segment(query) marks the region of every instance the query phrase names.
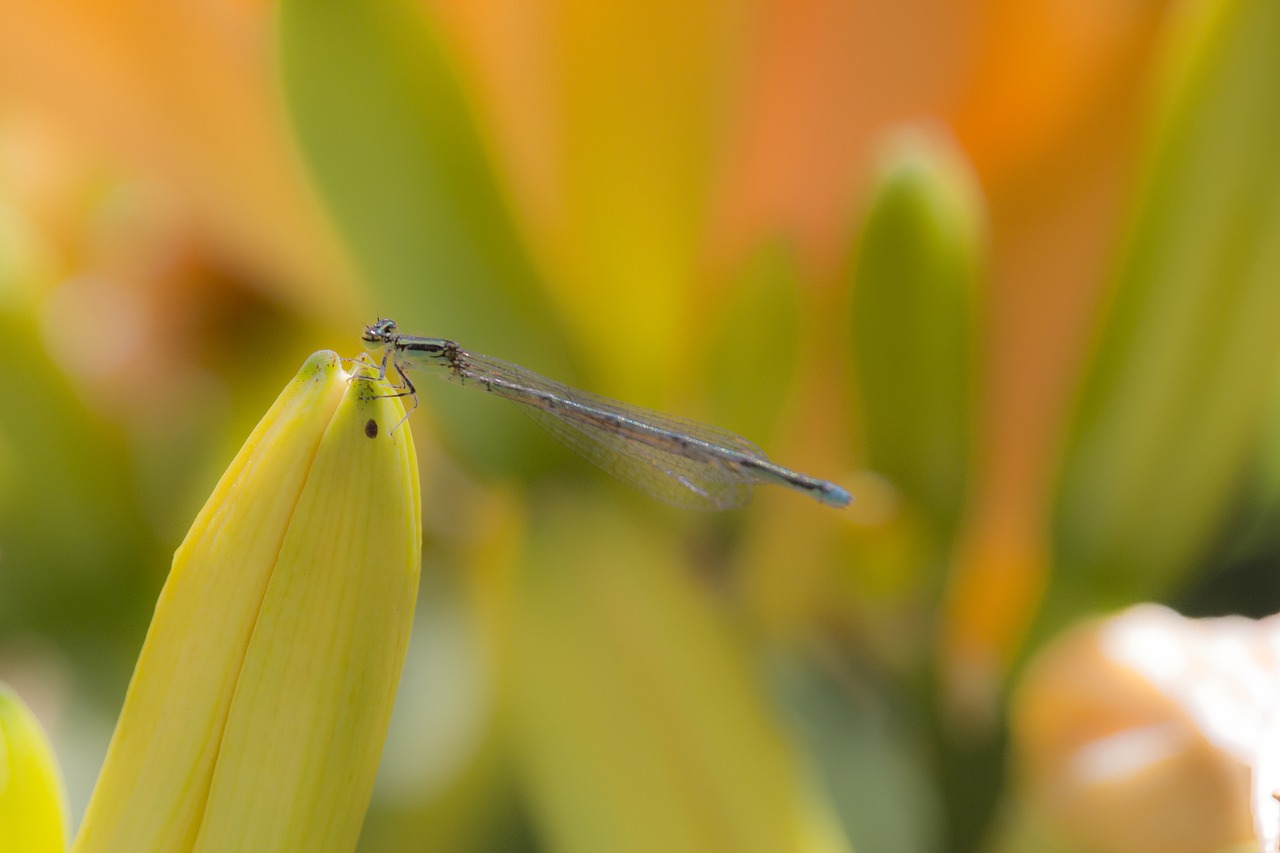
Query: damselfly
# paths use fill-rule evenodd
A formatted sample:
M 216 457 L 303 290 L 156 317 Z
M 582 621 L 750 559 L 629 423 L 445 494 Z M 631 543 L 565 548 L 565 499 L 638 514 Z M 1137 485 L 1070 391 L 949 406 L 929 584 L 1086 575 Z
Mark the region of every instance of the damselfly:
M 705 509 L 728 509 L 745 505 L 755 484 L 779 484 L 810 495 L 829 506 L 844 507 L 852 501 L 849 492 L 838 485 L 793 471 L 771 462 L 760 448 L 732 432 L 580 391 L 502 360 L 466 351 L 450 340 L 401 334 L 393 320 L 381 319 L 365 329 L 362 339 L 370 349 L 382 349 L 380 380 L 393 368 L 401 381 L 398 396 L 418 397 L 407 371 L 423 370 L 519 403 L 523 411 L 559 440 L 611 474 L 661 500 L 677 506 Z

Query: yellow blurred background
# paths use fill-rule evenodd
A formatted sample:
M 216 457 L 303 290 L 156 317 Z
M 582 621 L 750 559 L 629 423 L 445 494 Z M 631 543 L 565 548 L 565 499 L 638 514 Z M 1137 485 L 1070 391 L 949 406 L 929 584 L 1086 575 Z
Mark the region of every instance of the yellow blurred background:
M 424 464 L 424 575 L 413 644 L 361 849 L 376 851 L 1146 850 L 1063 809 L 1018 767 L 1042 729 L 1010 727 L 1017 708 L 1039 708 L 1026 664 L 1063 629 L 1139 601 L 1162 601 L 1191 616 L 1280 611 L 1273 522 L 1280 504 L 1276 318 L 1280 308 L 1280 8 L 1271 0 L 830 0 L 600 4 L 579 0 L 384 2 L 11 3 L 0 31 L 0 573 L 0 673 L 48 728 L 67 777 L 73 822 L 85 806 L 172 550 L 252 424 L 313 349 L 356 355 L 360 328 L 378 315 L 591 390 L 741 432 L 782 463 L 846 485 L 856 501 L 844 512 L 765 488 L 746 511 L 711 516 L 658 507 L 560 450 L 510 407 L 427 379 L 414 425 Z M 1238 820 L 1192 850 L 1250 843 Z M 1168 821 L 1174 796 L 1124 820 Z

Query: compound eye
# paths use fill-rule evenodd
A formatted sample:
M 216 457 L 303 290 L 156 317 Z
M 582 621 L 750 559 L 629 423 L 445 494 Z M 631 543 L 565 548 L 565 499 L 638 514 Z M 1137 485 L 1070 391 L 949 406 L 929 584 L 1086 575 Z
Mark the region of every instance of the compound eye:
M 379 344 L 384 343 L 395 333 L 396 325 L 394 321 L 387 319 L 379 319 L 374 325 L 366 326 L 361 339 L 368 344 Z

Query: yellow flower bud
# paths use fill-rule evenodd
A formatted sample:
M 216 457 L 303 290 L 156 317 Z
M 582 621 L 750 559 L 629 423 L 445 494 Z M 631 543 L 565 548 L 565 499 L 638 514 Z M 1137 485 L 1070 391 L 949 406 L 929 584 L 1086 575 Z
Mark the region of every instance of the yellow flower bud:
M 382 382 L 349 376 L 334 352 L 313 354 L 253 432 L 213 492 L 178 551 L 161 594 L 102 771 L 74 847 L 79 852 L 129 850 L 348 850 L 354 848 L 371 790 L 408 641 L 420 569 L 421 523 L 416 456 L 409 429 L 392 429 L 403 419 L 403 407 Z
M 38 723 L 21 699 L 6 685 L 0 683 L 0 850 L 24 851 L 28 853 L 62 853 L 66 843 L 65 818 L 66 808 L 63 784 L 51 748 Z

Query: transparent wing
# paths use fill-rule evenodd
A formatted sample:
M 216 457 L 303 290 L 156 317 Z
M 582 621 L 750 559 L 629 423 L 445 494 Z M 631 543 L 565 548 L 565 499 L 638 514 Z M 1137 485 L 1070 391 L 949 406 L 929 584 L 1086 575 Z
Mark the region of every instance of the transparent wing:
M 459 366 L 457 378 L 465 385 L 478 387 L 521 404 L 522 411 L 557 439 L 593 463 L 623 481 L 667 503 L 686 508 L 727 509 L 743 506 L 750 498 L 752 484 L 776 479 L 735 462 L 735 455 L 768 461 L 762 450 L 739 435 L 717 428 L 581 391 L 499 359 L 467 352 Z M 680 443 L 681 438 L 693 439 L 693 443 Z
M 531 406 L 522 406 L 522 411 L 561 442 L 610 474 L 653 497 L 678 507 L 717 510 L 737 508 L 747 504 L 751 495 L 751 484 L 716 462 L 692 461 L 676 454 L 643 445 L 590 425 L 560 417 Z

